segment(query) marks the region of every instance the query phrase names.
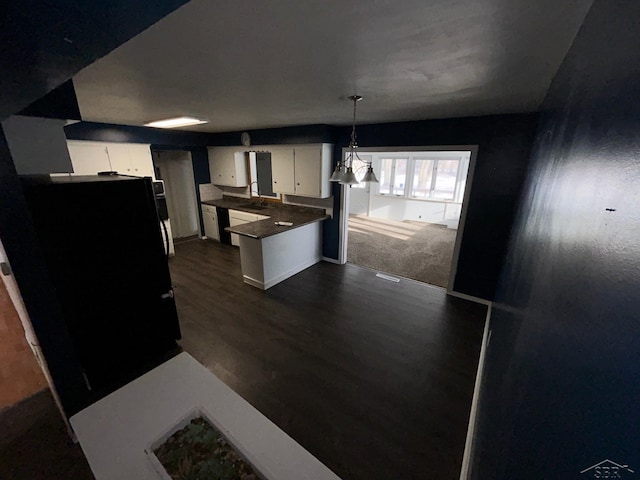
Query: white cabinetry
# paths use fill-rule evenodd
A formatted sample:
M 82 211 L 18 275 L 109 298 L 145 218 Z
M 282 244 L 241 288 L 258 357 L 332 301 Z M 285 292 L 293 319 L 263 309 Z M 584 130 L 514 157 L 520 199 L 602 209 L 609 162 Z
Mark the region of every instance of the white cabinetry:
M 67 145 L 73 166 L 74 175 L 94 175 L 102 171 L 116 171 L 121 174 L 141 177 L 146 176 L 155 178 L 152 158 L 149 144 L 107 143 L 78 141 L 68 141 Z
M 315 144 L 284 147 L 275 147 L 268 149 L 271 153 L 273 191 L 279 193 L 320 198 L 328 198 L 331 194 L 329 178 L 331 173 L 332 153 L 332 144 Z
M 202 211 L 204 226 L 204 235 L 209 239 L 213 239 L 217 241 L 220 241 L 219 227 L 217 215 L 217 211 L 215 206 L 207 205 L 202 204 Z
M 241 211 L 229 209 L 229 224 L 231 227 L 248 223 L 253 222 L 264 219 L 268 219 L 270 217 L 257 214 Z M 231 233 L 231 243 L 235 246 L 239 246 L 239 235 L 237 234 Z
M 270 149 L 271 157 L 272 179 L 272 187 L 274 192 L 286 194 L 295 194 L 295 160 L 293 147 L 275 147 Z
M 236 147 L 209 147 L 208 151 L 211 181 L 214 185 L 237 187 L 249 186 L 247 160 L 248 160 L 247 153 L 243 150 Z
M 73 168 L 74 175 L 94 175 L 102 171 L 110 171 L 111 168 L 105 145 L 90 143 L 76 143 L 68 142 L 68 148 Z

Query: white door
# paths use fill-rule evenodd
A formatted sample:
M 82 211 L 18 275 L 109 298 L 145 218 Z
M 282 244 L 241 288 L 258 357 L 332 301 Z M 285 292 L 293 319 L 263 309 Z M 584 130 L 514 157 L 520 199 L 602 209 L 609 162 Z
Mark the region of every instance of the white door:
M 74 172 L 74 175 L 95 175 L 99 172 L 112 170 L 111 169 L 105 145 L 87 145 L 68 143 L 68 148 Z
M 107 151 L 111 167 L 112 170 L 124 175 L 134 175 L 132 170 L 131 161 L 129 153 L 129 145 L 125 144 L 109 144 L 107 147 Z
M 320 177 L 321 171 L 321 157 L 322 149 L 316 146 L 295 147 L 295 191 L 296 195 L 319 197 L 321 192 L 320 191 L 321 181 Z
M 195 189 L 195 183 L 190 153 L 185 151 L 154 151 L 153 157 L 160 174 L 160 179 L 164 181 L 168 212 L 172 228 L 172 235 L 174 239 L 188 237 L 199 234 L 199 224 L 197 200 Z
M 291 194 L 295 194 L 295 181 L 294 152 L 293 148 L 274 148 L 271 152 L 272 179 L 273 191 L 277 193 Z

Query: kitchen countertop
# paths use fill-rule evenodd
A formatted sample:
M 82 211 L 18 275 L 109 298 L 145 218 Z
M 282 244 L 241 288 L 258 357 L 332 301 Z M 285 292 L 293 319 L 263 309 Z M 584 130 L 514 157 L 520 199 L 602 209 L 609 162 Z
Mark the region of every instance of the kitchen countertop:
M 201 202 L 202 204 L 248 212 L 271 217 L 266 219 L 226 228 L 224 230 L 236 234 L 259 239 L 275 235 L 302 226 L 330 218 L 323 209 L 282 204 L 266 203 L 264 208 L 254 208 L 258 201 L 248 199 L 224 197 L 225 198 Z M 278 221 L 292 222 L 293 226 L 284 226 L 274 225 Z

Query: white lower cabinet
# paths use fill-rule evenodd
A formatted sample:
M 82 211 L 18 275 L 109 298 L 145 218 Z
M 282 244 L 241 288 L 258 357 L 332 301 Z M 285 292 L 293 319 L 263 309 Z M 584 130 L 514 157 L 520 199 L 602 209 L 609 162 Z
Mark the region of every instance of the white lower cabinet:
M 264 219 L 268 219 L 270 217 L 257 214 L 242 211 L 234 210 L 229 209 L 229 224 L 231 227 L 256 221 Z M 239 246 L 239 235 L 237 234 L 231 233 L 231 243 L 235 246 Z
M 202 211 L 204 227 L 204 235 L 209 239 L 220 241 L 219 227 L 217 215 L 217 211 L 215 206 L 207 205 L 202 204 Z

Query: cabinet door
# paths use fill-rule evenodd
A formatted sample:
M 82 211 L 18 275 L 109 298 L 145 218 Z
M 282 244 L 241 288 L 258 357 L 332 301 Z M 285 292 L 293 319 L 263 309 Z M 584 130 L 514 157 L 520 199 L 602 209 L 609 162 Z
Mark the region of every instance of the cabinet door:
M 215 148 L 208 148 L 208 153 L 209 159 L 211 183 L 218 185 L 233 186 L 233 175 L 234 163 L 233 149 L 225 147 L 217 147 Z
M 214 239 L 219 241 L 219 235 L 218 222 L 214 206 L 213 211 L 211 209 L 203 207 L 202 211 L 204 224 L 204 235 L 210 239 Z
M 318 146 L 305 146 L 301 147 L 295 147 L 295 189 L 296 195 L 315 197 L 320 197 L 321 191 L 321 183 L 320 172 L 321 174 L 322 149 Z
M 111 167 L 111 170 L 116 171 L 121 174 L 134 175 L 132 168 L 129 152 L 129 145 L 123 144 L 109 144 L 107 147 L 107 151 Z
M 222 160 L 221 162 L 222 154 L 220 148 L 208 148 L 208 156 L 210 171 L 210 175 L 211 183 L 217 185 L 221 185 L 222 179 Z
M 295 194 L 294 152 L 293 148 L 275 148 L 270 150 L 271 152 L 272 179 L 273 191 L 277 193 L 291 194 Z
M 132 170 L 132 175 L 139 176 L 147 176 L 155 179 L 155 174 L 153 166 L 153 162 L 150 149 L 150 145 L 140 144 L 142 145 L 129 145 L 128 147 Z
M 104 145 L 96 145 L 94 144 L 88 145 L 68 143 L 68 147 L 69 153 L 72 163 L 74 175 L 96 175 L 98 172 L 111 170 L 106 148 Z
M 232 185 L 240 187 L 249 185 L 248 174 L 248 154 L 244 151 L 238 151 L 236 150 L 233 154 L 233 162 L 230 181 Z

